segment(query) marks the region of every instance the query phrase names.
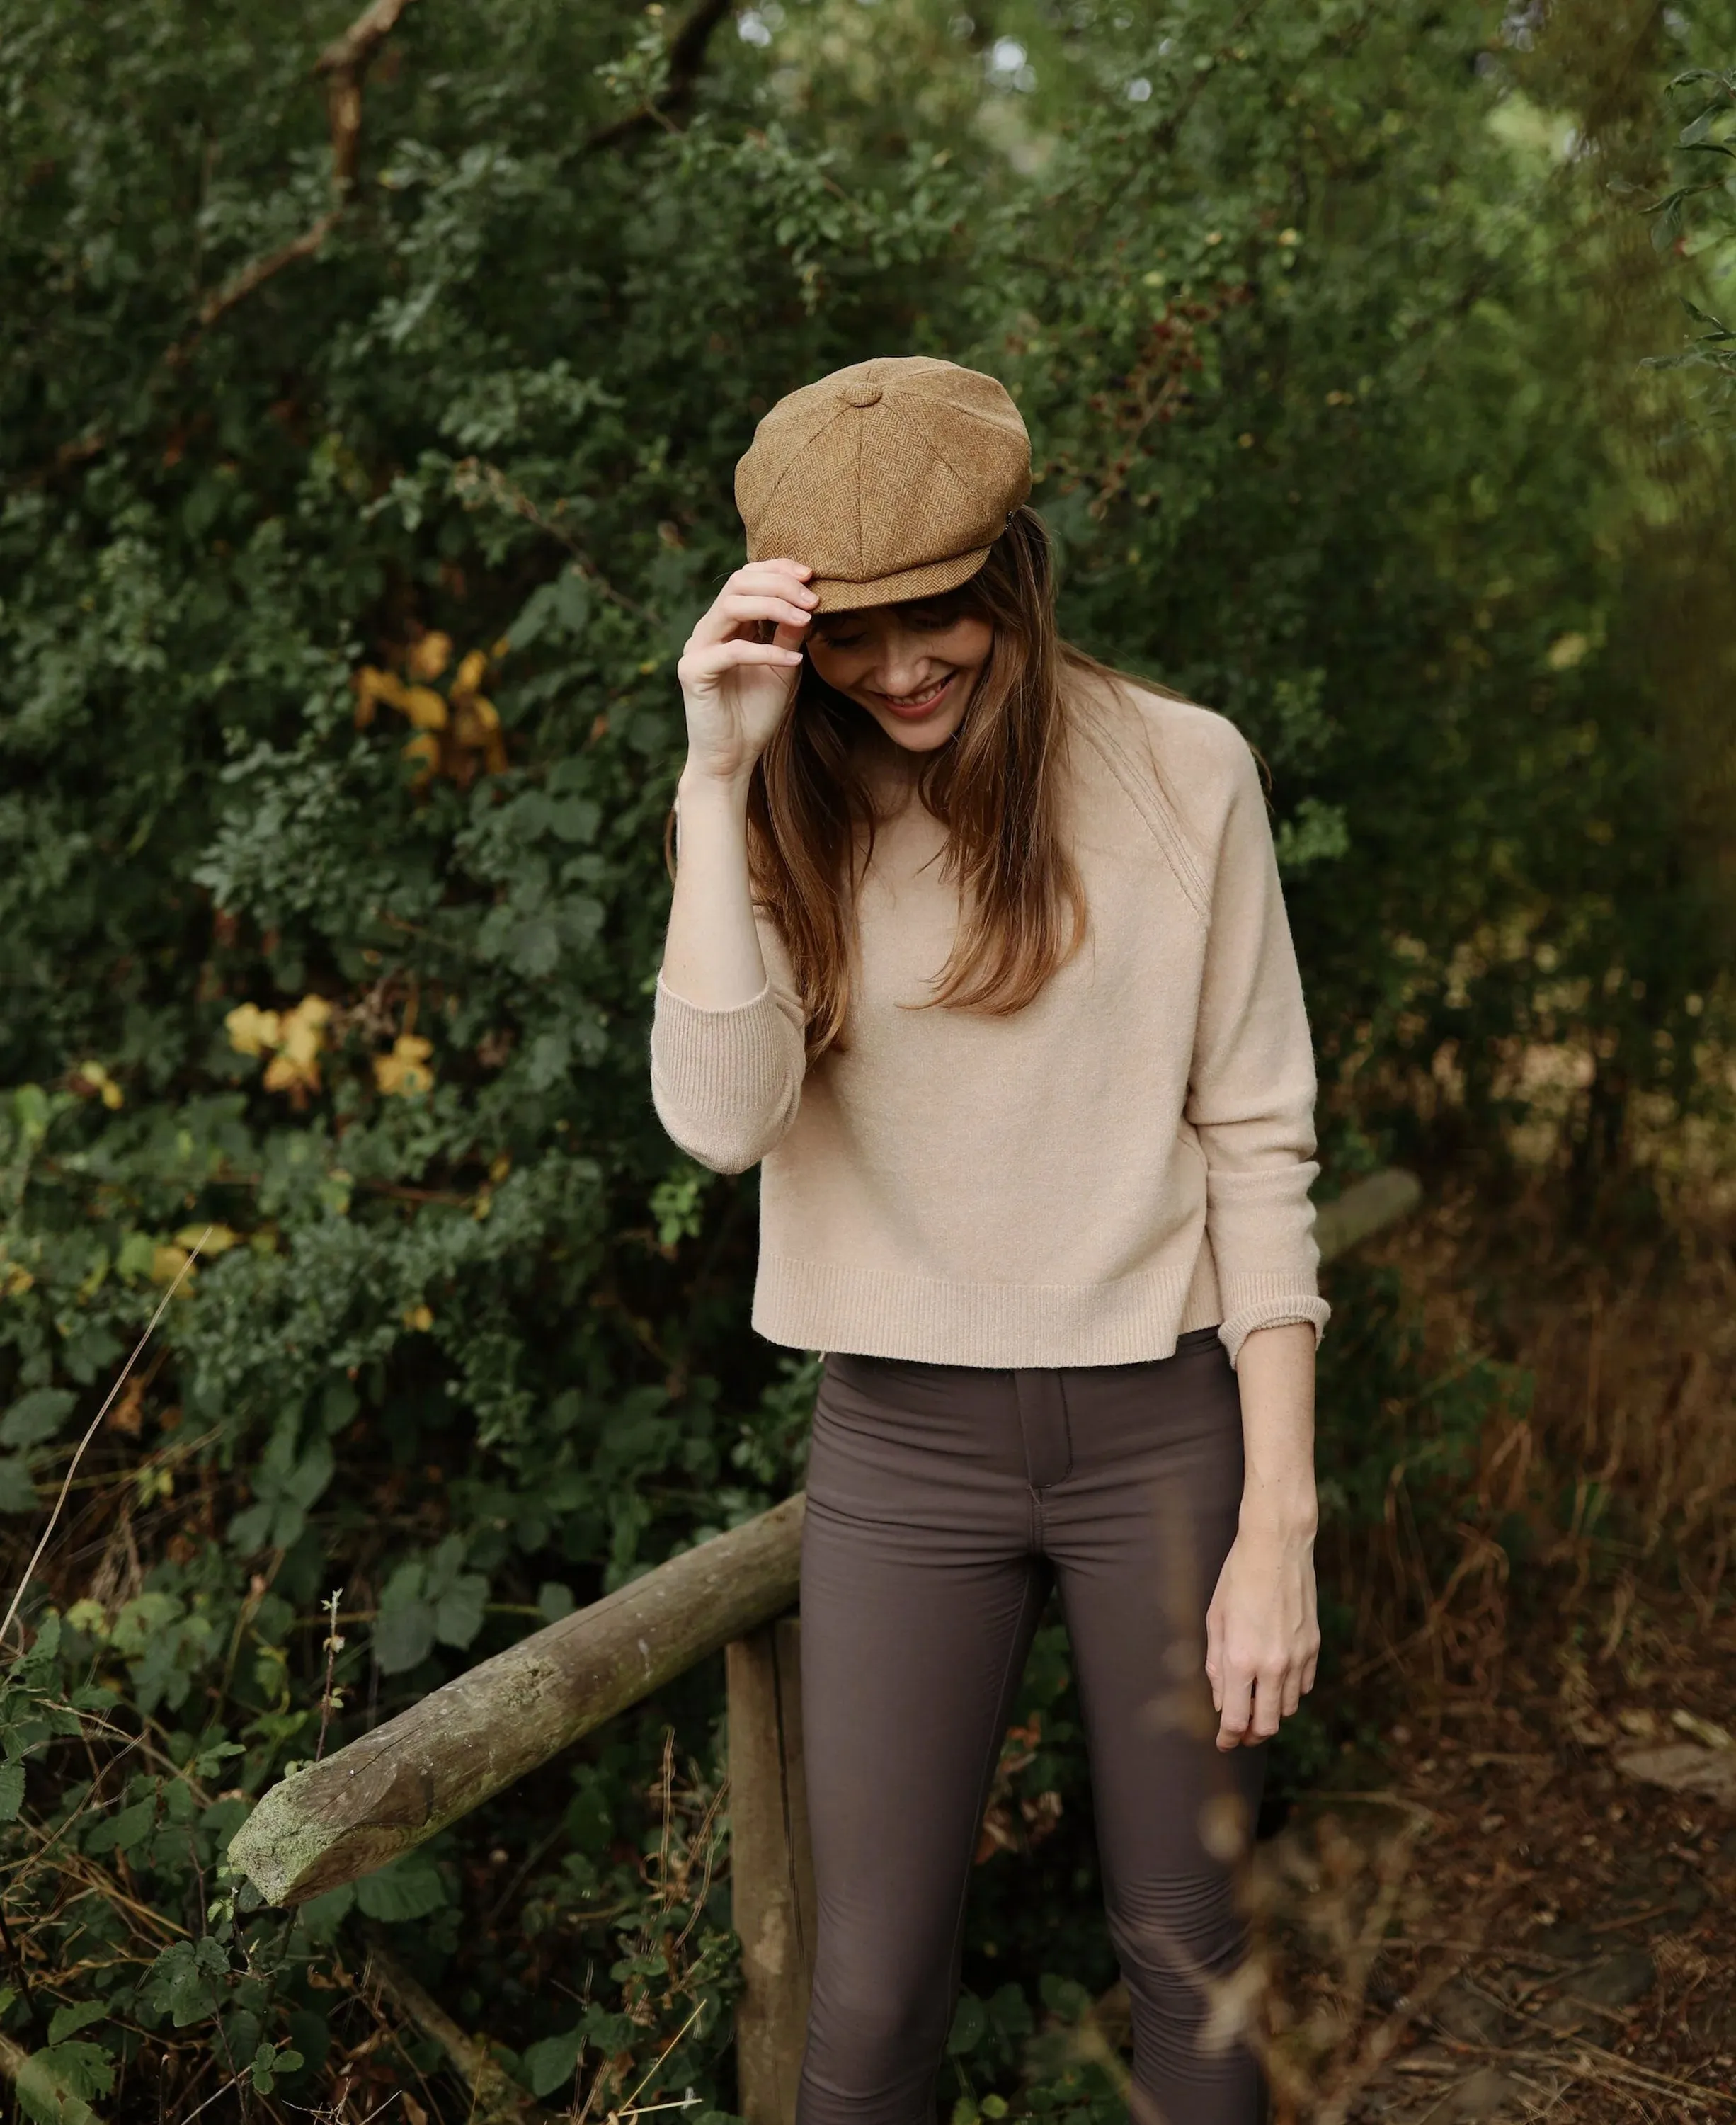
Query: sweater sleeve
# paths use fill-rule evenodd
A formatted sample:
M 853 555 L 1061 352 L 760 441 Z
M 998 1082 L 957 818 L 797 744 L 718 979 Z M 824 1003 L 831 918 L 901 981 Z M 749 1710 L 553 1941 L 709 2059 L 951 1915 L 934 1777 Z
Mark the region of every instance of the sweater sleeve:
M 1262 789 L 1252 754 L 1239 735 L 1234 737 L 1233 785 L 1218 847 L 1187 1110 L 1208 1168 L 1207 1223 L 1224 1311 L 1220 1335 L 1234 1364 L 1247 1335 L 1258 1328 L 1307 1321 L 1320 1336 L 1330 1312 L 1317 1292 L 1318 1255 L 1309 1190 L 1314 1179 L 1315 1074 L 1300 978 L 1284 906 Z
M 769 980 L 752 1001 L 727 1010 L 702 1008 L 675 993 L 659 974 L 651 1040 L 651 1079 L 654 1106 L 669 1136 L 695 1160 L 717 1172 L 738 1173 L 760 1161 L 785 1135 L 797 1111 L 805 1072 L 805 1017 L 783 941 L 763 919 L 757 925 Z

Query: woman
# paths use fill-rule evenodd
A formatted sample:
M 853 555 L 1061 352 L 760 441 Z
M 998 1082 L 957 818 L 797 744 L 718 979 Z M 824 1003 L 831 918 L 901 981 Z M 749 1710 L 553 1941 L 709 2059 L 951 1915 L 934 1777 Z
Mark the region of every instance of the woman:
M 755 1326 L 772 1341 L 828 1353 L 815 1415 L 802 1576 L 803 1723 L 820 1918 L 801 2125 L 926 2121 L 954 2002 L 964 1895 L 984 1800 L 1033 1632 L 1051 1586 L 1063 1602 L 1088 1731 L 1110 1929 L 1132 2000 L 1136 2112 L 1172 2125 L 1254 2125 L 1261 2076 L 1235 2006 L 1244 1941 L 1233 1889 L 1270 1738 L 1315 1676 L 1313 1359 L 1327 1311 L 1315 1291 L 1311 1050 L 1255 762 L 1226 721 L 1115 674 L 1060 643 L 1023 423 L 993 379 L 913 358 L 859 364 L 790 395 L 764 417 L 736 477 L 750 555 L 696 627 L 679 667 L 688 723 L 674 898 L 652 1039 L 653 1096 L 675 1142 L 720 1171 L 764 1163 Z

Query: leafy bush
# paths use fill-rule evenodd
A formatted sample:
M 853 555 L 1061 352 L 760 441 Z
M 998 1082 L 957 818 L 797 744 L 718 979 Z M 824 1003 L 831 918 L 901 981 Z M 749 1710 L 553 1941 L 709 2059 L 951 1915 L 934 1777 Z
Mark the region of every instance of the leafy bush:
M 1503 1160 L 1505 1125 L 1539 1106 L 1527 1056 L 1580 1058 L 1545 1152 L 1607 1174 L 1640 1095 L 1687 1098 L 1720 959 L 1706 878 L 1679 833 L 1682 773 L 1644 593 L 1658 512 L 1635 457 L 1654 406 L 1638 382 L 1615 419 L 1597 327 L 1602 172 L 1563 147 L 1583 79 L 1473 0 L 1323 1 L 1254 19 L 1204 3 L 1028 5 L 981 24 L 924 0 L 613 19 L 530 0 L 489 21 L 422 0 L 367 54 L 341 44 L 324 79 L 360 89 L 364 131 L 308 78 L 343 17 L 315 0 L 276 10 L 0 0 L 4 794 L 0 796 L 0 1493 L 18 1570 L 115 1369 L 177 1275 L 181 1292 L 85 1459 L 26 1600 L 0 1783 L 15 1930 L 4 2027 L 34 2057 L 18 2096 L 33 2117 L 290 2100 L 398 2082 L 430 2105 L 431 2045 L 379 2048 L 359 1976 L 363 1920 L 539 2090 L 602 2071 L 610 2104 L 699 2009 L 656 2081 L 727 2106 L 725 1908 L 658 1859 L 674 1788 L 656 1763 L 665 1715 L 703 1758 L 717 1704 L 707 1675 L 388 1873 L 284 1920 L 222 1875 L 226 1840 L 264 1785 L 517 1635 L 771 1501 L 797 1480 L 812 1368 L 746 1333 L 754 1193 L 674 1155 L 645 1096 L 645 1032 L 666 903 L 661 832 L 681 751 L 674 657 L 738 545 L 728 478 L 755 417 L 784 389 L 869 352 L 934 350 L 996 370 L 1021 396 L 1078 638 L 1226 709 L 1263 748 L 1322 1056 L 1334 1180 L 1390 1157 Z M 1043 1744 L 1018 1777 L 1061 1798 L 1063 1829 L 1028 1859 L 986 1868 L 981 1934 L 1003 1960 L 955 2046 L 1008 2074 L 1028 2023 L 1103 1975 L 1062 1655 L 1052 1640 L 1031 1683 Z M 1334 1435 L 1334 1496 L 1365 1512 L 1398 1444 L 1381 1429 Z M 1694 59 L 1700 19 L 1660 35 L 1660 71 Z M 699 1849 L 713 1772 L 699 1765 L 687 1847 Z
M 1736 185 L 1727 166 L 1736 162 L 1736 68 L 1694 67 L 1685 70 L 1669 83 L 1672 100 L 1687 115 L 1675 138 L 1676 181 L 1649 205 L 1654 244 L 1703 261 L 1710 287 L 1704 291 L 1719 307 L 1715 312 L 1685 295 L 1682 299 L 1691 322 L 1691 346 L 1679 356 L 1654 358 L 1654 366 L 1710 370 L 1715 402 L 1727 414 L 1736 375 L 1736 327 L 1730 323 L 1728 299 L 1717 285 L 1730 276 L 1733 238 L 1736 238 Z

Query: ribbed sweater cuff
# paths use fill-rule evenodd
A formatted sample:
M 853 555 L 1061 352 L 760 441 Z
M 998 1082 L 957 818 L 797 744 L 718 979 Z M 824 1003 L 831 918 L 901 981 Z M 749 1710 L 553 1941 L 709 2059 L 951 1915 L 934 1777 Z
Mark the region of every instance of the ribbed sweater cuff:
M 1273 1272 L 1223 1280 L 1225 1316 L 1218 1331 L 1234 1368 L 1247 1336 L 1258 1329 L 1306 1322 L 1314 1327 L 1316 1347 L 1330 1315 L 1330 1307 L 1292 1274 Z
M 787 1070 L 783 1023 L 769 983 L 749 1003 L 725 1009 L 708 1009 L 691 1003 L 666 987 L 660 974 L 656 990 L 652 1038 L 652 1068 L 659 1092 L 673 1108 L 694 1115 L 722 1115 L 755 1110 L 781 1089 Z

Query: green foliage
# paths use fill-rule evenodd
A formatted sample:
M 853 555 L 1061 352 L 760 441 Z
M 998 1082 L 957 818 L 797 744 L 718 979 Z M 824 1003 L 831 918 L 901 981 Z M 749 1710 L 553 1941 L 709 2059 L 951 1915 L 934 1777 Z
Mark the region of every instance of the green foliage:
M 435 1642 L 461 1649 L 468 1646 L 482 1627 L 488 1581 L 482 1575 L 461 1570 L 466 1544 L 463 1534 L 448 1536 L 426 1562 L 410 1558 L 398 1567 L 383 1588 L 374 1628 L 374 1658 L 383 1674 L 392 1675 L 417 1666 L 430 1653 Z
M 96 2115 L 87 2099 L 107 2094 L 114 2085 L 114 2063 L 111 2054 L 101 2046 L 89 2042 L 54 2042 L 27 2059 L 14 2083 L 19 2106 L 36 2125 L 92 2125 Z
M 1661 251 L 1691 252 L 1704 274 L 1715 311 L 1684 295 L 1682 299 L 1694 328 L 1688 349 L 1678 356 L 1653 358 L 1654 367 L 1708 369 L 1713 372 L 1716 404 L 1726 417 L 1736 398 L 1736 333 L 1728 296 L 1718 285 L 1729 280 L 1736 257 L 1736 68 L 1694 67 L 1680 73 L 1669 84 L 1672 101 L 1688 114 L 1675 139 L 1676 181 L 1649 206 L 1654 242 Z
M 33 2058 L 18 2094 L 33 2117 L 81 2117 L 118 2061 L 133 2104 L 166 2073 L 187 2113 L 221 2086 L 306 2107 L 373 2026 L 345 1984 L 365 1920 L 542 2093 L 675 2042 L 657 2083 L 724 2105 L 730 1962 L 703 1770 L 683 1802 L 654 1767 L 659 1717 L 618 1728 L 401 1865 L 283 1919 L 221 1874 L 226 1842 L 263 1786 L 536 1624 L 769 1503 L 799 1479 L 815 1369 L 747 1334 L 754 1185 L 698 1173 L 661 1138 L 645 1091 L 645 1036 L 666 902 L 661 836 L 683 743 L 671 667 L 692 619 L 740 550 L 728 481 L 755 417 L 783 389 L 867 353 L 933 350 L 995 369 L 1020 394 L 1077 638 L 1227 709 L 1263 748 L 1324 1068 L 1329 1159 L 1341 1177 L 1389 1154 L 1501 1164 L 1538 1048 L 1589 1063 L 1540 1153 L 1597 1173 L 1617 1162 L 1635 1101 L 1689 1098 L 1720 961 L 1703 878 L 1685 858 L 1642 569 L 1658 507 L 1597 363 L 1597 260 L 1611 208 L 1597 167 L 1563 150 L 1578 77 L 1475 0 L 1322 1 L 1235 23 L 1203 0 L 1023 0 L 979 25 L 930 0 L 794 0 L 722 23 L 694 82 L 671 66 L 671 24 L 526 0 L 489 27 L 440 0 L 409 8 L 369 74 L 357 183 L 338 199 L 312 62 L 344 19 L 326 0 L 277 9 L 0 0 L 0 1502 L 19 1572 L 78 1438 L 165 1290 L 197 1258 L 93 1448 L 26 1605 L 30 1648 L 5 1683 L 0 1835 L 39 1995 L 0 2017 Z M 986 1868 L 975 2000 L 953 2031 L 959 2101 L 1014 2077 L 1029 2032 L 1103 1977 L 1077 1733 L 1057 1639 L 1028 1684 L 1042 1732 L 1013 1799 L 1061 1794 L 1061 1831 Z M 1411 1428 L 1457 1453 L 1497 1386 L 1417 1402 L 1398 1329 L 1371 1299 L 1363 1378 L 1405 1380 Z M 1330 1435 L 1337 1510 L 1366 1521 L 1413 1439 L 1384 1423 Z M 1691 68 L 1728 26 L 1710 8 L 1658 32 L 1657 77 Z M 1066 2111 L 1108 2099 L 1085 2067 L 1037 2080 L 1031 2107 Z M 689 1744 L 717 1711 L 704 1675 L 670 1699 Z M 407 2038 L 388 2069 L 406 2080 L 438 2062 Z M 328 233 L 265 272 L 338 200 Z

